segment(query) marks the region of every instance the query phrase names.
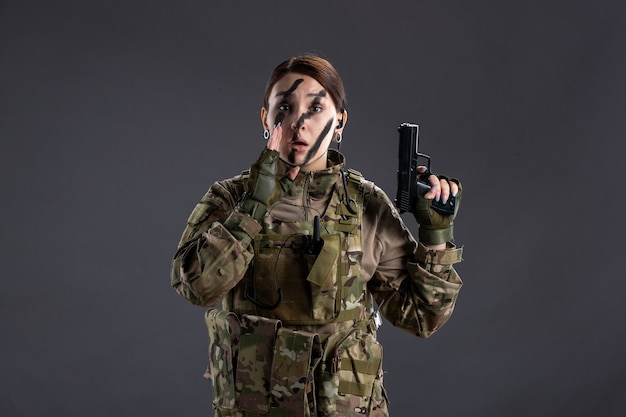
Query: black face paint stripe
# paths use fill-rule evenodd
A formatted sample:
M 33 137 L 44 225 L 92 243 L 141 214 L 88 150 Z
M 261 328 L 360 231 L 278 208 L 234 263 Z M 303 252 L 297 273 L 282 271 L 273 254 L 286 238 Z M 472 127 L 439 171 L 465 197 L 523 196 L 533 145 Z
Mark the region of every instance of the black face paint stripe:
M 306 112 L 301 115 L 296 124 L 295 130 L 294 134 L 292 138 L 292 141 L 296 141 L 298 137 L 299 131 L 299 130 L 302 126 L 303 125 L 305 120 L 309 119 L 313 116 L 310 112 Z
M 282 92 L 278 92 L 275 96 L 281 96 L 281 95 L 286 98 L 287 98 L 293 94 L 293 93 L 299 86 L 304 80 L 305 79 L 296 79 L 288 90 Z M 274 122 L 274 126 L 275 126 L 282 122 L 286 116 L 283 112 L 279 112 L 276 117 Z M 326 92 L 322 90 L 322 92 L 324 92 L 325 93 Z
M 279 112 L 276 116 L 274 122 L 274 128 L 280 123 L 284 120 L 285 116 L 286 115 L 282 112 Z
M 322 90 L 317 93 L 313 93 L 307 94 L 307 97 L 313 96 L 314 97 L 325 98 L 327 94 L 328 93 L 324 90 Z
M 304 160 L 301 165 L 306 165 L 318 151 L 324 139 L 330 130 L 334 122 L 334 118 L 331 118 L 327 123 L 313 145 L 309 150 L 306 155 Z M 287 158 L 290 163 L 295 164 L 295 156 L 296 152 L 294 149 L 288 156 Z M 306 113 L 301 116 L 301 121 L 308 114 Z M 297 138 L 297 131 L 293 139 L 296 140 Z
M 279 92 L 275 95 L 277 96 L 282 95 L 282 96 L 287 97 L 291 95 L 298 87 L 304 80 L 305 79 L 296 79 L 292 85 L 289 89 L 283 92 Z
M 301 115 L 296 123 L 296 130 L 293 135 L 292 140 L 293 141 L 297 140 L 299 130 L 302 126 L 304 122 L 304 121 L 309 119 L 313 116 L 311 112 L 306 112 Z M 312 107 L 315 106 L 319 105 L 323 96 L 325 96 L 325 92 L 323 89 L 322 91 L 314 96 L 316 97 L 313 101 L 311 105 Z
M 315 155 L 321 146 L 324 139 L 327 135 L 331 128 L 334 122 L 334 118 L 331 118 L 327 123 L 323 130 L 318 137 L 313 145 L 310 149 L 307 155 L 303 164 L 308 163 L 311 158 Z

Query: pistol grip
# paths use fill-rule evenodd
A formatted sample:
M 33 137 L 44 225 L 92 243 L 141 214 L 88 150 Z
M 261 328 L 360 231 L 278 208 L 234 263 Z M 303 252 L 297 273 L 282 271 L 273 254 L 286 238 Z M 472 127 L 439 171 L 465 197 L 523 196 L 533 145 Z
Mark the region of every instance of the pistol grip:
M 433 201 L 431 205 L 433 209 L 441 214 L 446 215 L 452 215 L 455 213 L 456 205 L 456 198 L 451 195 L 444 205 L 441 201 Z
M 441 214 L 446 215 L 453 215 L 455 211 L 456 207 L 456 198 L 451 195 L 444 205 L 441 201 L 432 200 L 431 206 L 434 210 Z M 430 184 L 422 180 L 417 180 L 417 194 L 421 197 L 428 192 L 431 188 Z

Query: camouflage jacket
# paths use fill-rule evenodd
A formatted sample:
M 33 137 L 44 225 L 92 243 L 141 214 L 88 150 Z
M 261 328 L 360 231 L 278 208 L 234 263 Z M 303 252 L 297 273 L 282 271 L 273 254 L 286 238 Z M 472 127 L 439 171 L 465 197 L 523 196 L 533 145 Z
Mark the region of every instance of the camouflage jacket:
M 433 251 L 415 241 L 386 194 L 371 182 L 359 178 L 359 225 L 358 242 L 352 242 L 349 250 L 341 253 L 346 259 L 358 252 L 357 258 L 347 260 L 364 280 L 364 297 L 354 296 L 350 303 L 359 305 L 361 314 L 346 321 L 334 320 L 287 323 L 286 327 L 301 334 L 316 335 L 309 340 L 311 346 L 316 339 L 323 346 L 322 363 L 314 378 L 318 378 L 320 372 L 331 372 L 333 357 L 341 350 L 340 356 L 350 352 L 351 346 L 367 345 L 365 367 L 372 367 L 371 352 L 382 350 L 376 341 L 375 327 L 367 324 L 373 310 L 371 299 L 375 300 L 382 314 L 395 326 L 421 337 L 428 337 L 445 323 L 452 313 L 462 283 L 452 264 L 461 261 L 461 250 L 450 243 L 447 250 Z M 243 175 L 215 183 L 200 201 L 190 216 L 172 264 L 171 276 L 172 284 L 178 293 L 195 305 L 212 306 L 222 302 L 222 310 L 238 312 L 243 330 L 259 324 L 256 314 L 275 332 L 277 327 L 270 309 L 246 309 L 245 294 L 252 270 L 262 268 L 262 259 L 255 260 L 255 247 L 261 245 L 260 236 L 281 236 L 310 235 L 313 217 L 317 215 L 329 220 L 327 213 L 342 189 L 343 155 L 329 149 L 329 168 L 318 172 L 298 174 L 288 195 L 271 207 L 263 225 L 234 209 L 243 192 Z M 344 389 L 366 398 L 365 402 L 353 399 L 347 400 L 346 410 L 367 410 L 353 415 L 387 415 L 382 386 L 382 370 L 379 365 L 369 373 L 377 390 L 363 394 L 363 385 L 347 377 Z M 233 393 L 219 394 L 215 391 L 220 372 L 212 369 L 211 376 L 214 384 L 215 408 L 223 415 L 238 415 Z M 320 393 L 317 415 L 331 415 L 339 410 L 330 394 Z M 214 325 L 217 315 L 213 312 L 212 322 L 207 321 L 212 338 L 221 340 L 230 337 L 243 347 L 246 337 L 220 336 Z M 264 415 L 270 411 L 262 406 L 249 415 Z M 255 351 L 250 357 L 267 357 L 272 352 L 262 355 Z M 270 290 L 266 303 L 276 298 Z M 349 363 L 360 363 L 356 353 Z M 228 373 L 235 371 L 226 369 L 221 376 L 228 379 Z M 272 287 L 271 279 L 260 287 Z M 342 408 L 342 415 L 351 415 Z M 272 234 L 275 228 L 282 234 Z M 223 348 L 213 346 L 219 350 L 223 356 Z M 245 356 L 242 349 L 237 355 Z M 378 404 L 372 405 L 375 396 Z M 244 319 L 240 313 L 249 314 Z M 291 225 L 285 229 L 285 221 Z

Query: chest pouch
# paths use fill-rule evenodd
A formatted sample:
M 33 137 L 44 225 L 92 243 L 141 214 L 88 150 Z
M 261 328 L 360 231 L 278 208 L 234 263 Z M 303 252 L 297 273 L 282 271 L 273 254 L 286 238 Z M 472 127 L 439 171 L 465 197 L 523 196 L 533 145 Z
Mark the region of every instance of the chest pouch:
M 287 324 L 315 324 L 332 322 L 336 318 L 340 308 L 340 288 L 337 284 L 337 277 L 341 267 L 340 257 L 341 249 L 341 234 L 332 234 L 322 235 L 323 245 L 318 255 L 310 253 L 310 236 L 301 234 L 277 235 L 259 235 L 255 238 L 254 277 L 246 281 L 246 293 L 249 299 L 255 300 L 258 315 L 281 320 Z

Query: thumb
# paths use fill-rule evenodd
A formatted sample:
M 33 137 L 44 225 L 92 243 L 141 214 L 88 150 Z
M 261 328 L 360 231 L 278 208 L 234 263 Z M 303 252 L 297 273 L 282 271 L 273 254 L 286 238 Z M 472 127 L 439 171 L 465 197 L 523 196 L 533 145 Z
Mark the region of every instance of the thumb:
M 299 172 L 300 171 L 300 167 L 299 166 L 295 166 L 287 171 L 286 176 L 288 178 L 291 180 L 294 180 Z

